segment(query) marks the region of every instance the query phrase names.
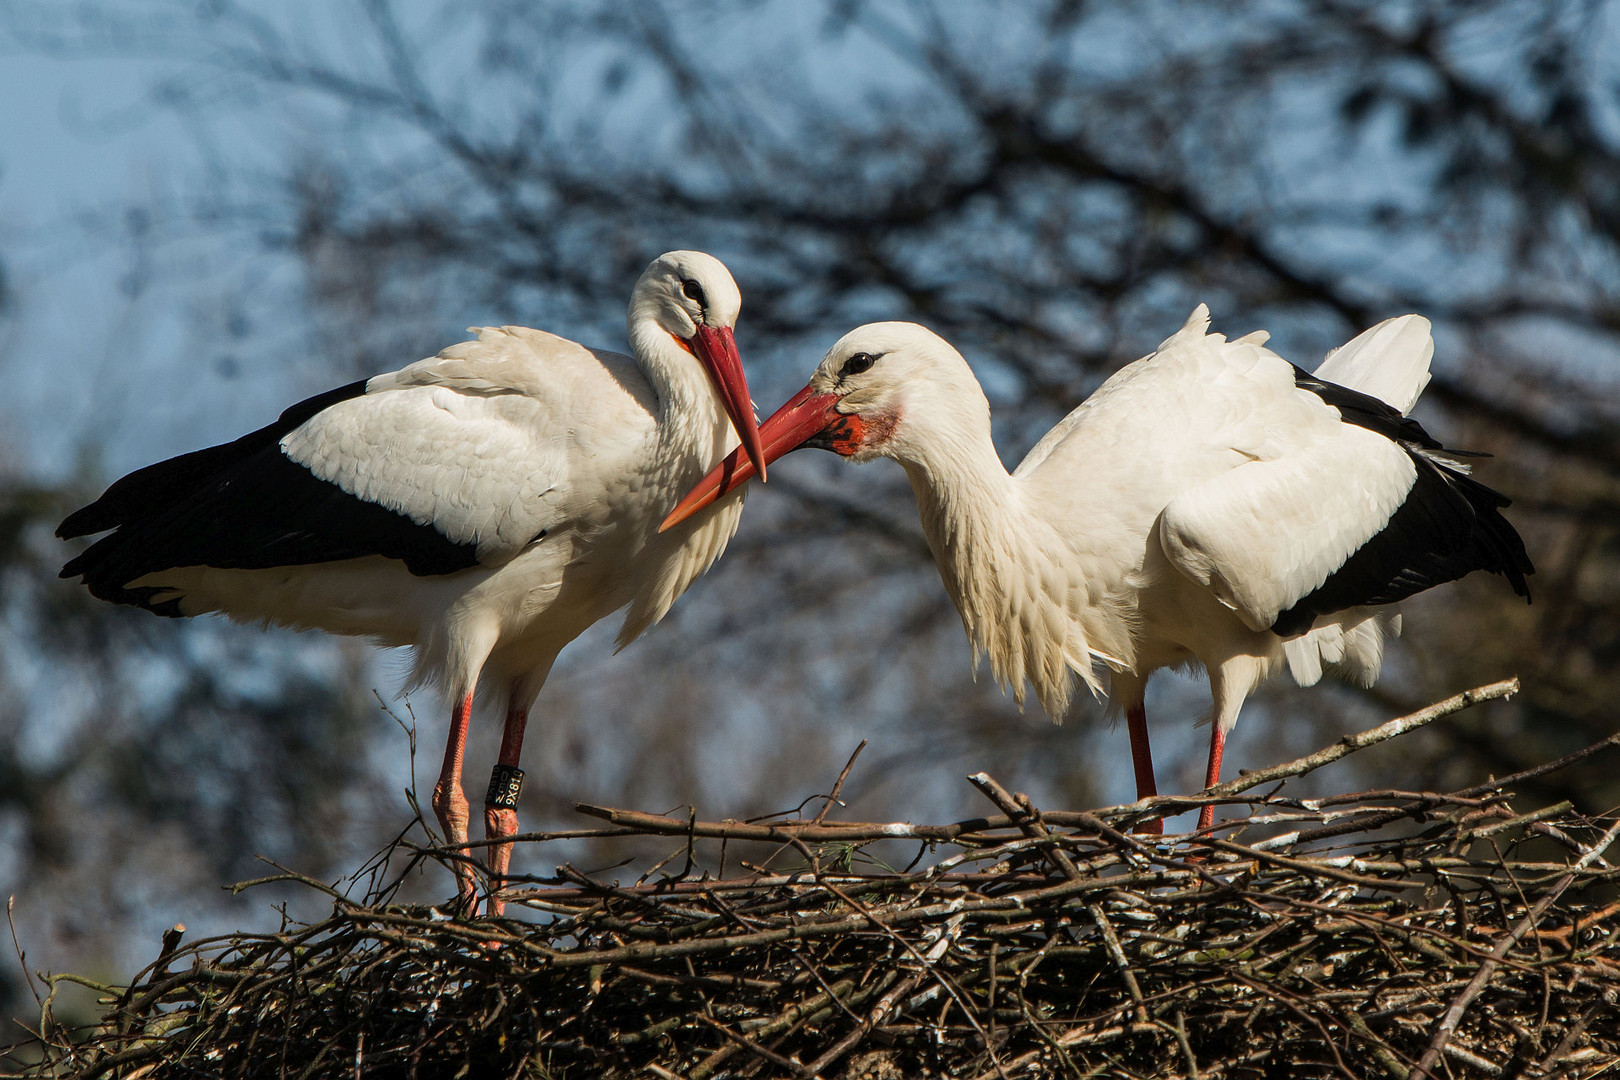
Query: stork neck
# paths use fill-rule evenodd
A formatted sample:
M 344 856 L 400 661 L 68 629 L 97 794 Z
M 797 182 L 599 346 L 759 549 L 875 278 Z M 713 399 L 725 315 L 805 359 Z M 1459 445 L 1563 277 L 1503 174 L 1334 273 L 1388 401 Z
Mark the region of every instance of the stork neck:
M 632 318 L 629 329 L 633 353 L 656 397 L 659 441 L 667 446 L 703 456 L 707 464 L 729 450 L 725 434 L 731 427 L 718 399 L 709 376 L 698 359 L 679 344 L 654 318 Z
M 1059 720 L 1067 709 L 1076 673 L 1095 691 L 1101 689 L 1089 660 L 1094 647 L 1122 657 L 1131 650 L 1125 624 L 1093 596 L 1092 566 L 1055 535 L 1052 524 L 1031 505 L 1023 485 L 1006 471 L 991 442 L 987 416 L 982 430 L 969 430 L 941 443 L 937 451 L 904 463 L 919 504 L 922 525 L 945 585 L 959 611 L 977 656 L 987 656 L 997 679 L 1022 706 L 1027 679 L 1050 716 Z
M 917 499 L 922 527 L 946 585 L 957 602 L 969 631 L 978 644 L 976 629 L 990 613 L 983 608 L 1006 591 L 995 584 L 1007 563 L 1015 558 L 1021 535 L 1022 504 L 1015 483 L 998 457 L 988 430 L 940 432 L 931 451 L 903 463 Z
M 633 319 L 629 328 L 633 354 L 656 394 L 661 418 L 689 409 L 706 400 L 713 404 L 713 394 L 706 375 L 697 359 L 678 345 L 674 338 L 651 318 Z
M 988 430 L 950 431 L 936 428 L 925 452 L 903 462 L 918 502 L 924 530 L 937 559 L 958 558 L 959 544 L 976 545 L 1005 528 L 1008 518 L 1016 513 L 1016 494 L 1013 481 L 999 458 Z

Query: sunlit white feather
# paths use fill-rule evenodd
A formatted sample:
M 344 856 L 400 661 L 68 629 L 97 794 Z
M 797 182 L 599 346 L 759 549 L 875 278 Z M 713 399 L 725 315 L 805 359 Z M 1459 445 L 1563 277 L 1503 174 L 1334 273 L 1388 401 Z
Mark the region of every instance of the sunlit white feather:
M 1342 420 L 1338 410 L 1296 384 L 1294 368 L 1266 347 L 1264 333 L 1233 340 L 1208 332 L 1209 313 L 1203 305 L 1152 354 L 1124 367 L 1043 437 L 1009 476 L 991 443 L 988 405 L 965 360 L 944 341 L 914 324 L 876 323 L 851 332 L 831 349 L 811 385 L 844 395 L 841 410 L 880 409 L 900 415 L 891 437 L 856 457 L 891 456 L 904 466 L 916 492 L 925 533 L 975 649 L 1022 704 L 1026 680 L 1053 718 L 1066 712 L 1076 675 L 1099 694 L 1111 673 L 1115 700 L 1138 700 L 1150 672 L 1197 661 L 1210 671 L 1217 723 L 1229 728 L 1253 686 L 1286 665 L 1303 685 L 1315 682 L 1327 669 L 1364 684 L 1377 676 L 1385 635 L 1399 624 L 1366 608 L 1337 612 L 1287 642 L 1267 629 L 1280 613 L 1311 592 L 1387 522 L 1413 486 L 1415 470 L 1399 445 Z M 1380 324 L 1334 353 L 1334 380 L 1408 409 L 1427 380 L 1432 345 L 1426 320 L 1409 316 Z M 859 351 L 882 358 L 867 374 L 840 378 L 843 363 Z

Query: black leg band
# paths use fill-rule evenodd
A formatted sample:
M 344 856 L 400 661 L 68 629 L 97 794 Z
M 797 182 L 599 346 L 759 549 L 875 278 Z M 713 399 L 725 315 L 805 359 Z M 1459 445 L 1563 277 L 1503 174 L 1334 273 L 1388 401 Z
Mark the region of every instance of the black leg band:
M 519 767 L 502 764 L 496 764 L 493 768 L 485 802 L 487 807 L 515 810 L 519 805 L 525 772 Z

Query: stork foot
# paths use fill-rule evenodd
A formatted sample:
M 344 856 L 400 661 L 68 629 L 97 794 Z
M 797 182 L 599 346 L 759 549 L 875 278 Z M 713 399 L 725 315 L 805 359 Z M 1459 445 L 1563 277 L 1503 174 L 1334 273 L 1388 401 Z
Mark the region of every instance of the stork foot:
M 459 782 L 446 783 L 442 780 L 434 788 L 433 805 L 444 835 L 445 843 L 453 847 L 467 844 L 470 807 Z M 457 881 L 458 898 L 470 914 L 475 912 L 475 884 L 473 868 L 466 862 L 467 851 L 463 849 L 455 853 L 457 857 L 453 865 Z

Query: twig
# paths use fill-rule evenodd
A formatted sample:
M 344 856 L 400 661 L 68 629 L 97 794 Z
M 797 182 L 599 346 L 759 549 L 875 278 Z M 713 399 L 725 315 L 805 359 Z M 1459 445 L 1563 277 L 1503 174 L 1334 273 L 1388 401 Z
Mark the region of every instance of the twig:
M 1576 878 L 1575 872 L 1591 864 L 1620 836 L 1619 819 L 1552 889 L 1525 914 L 1505 936 L 1463 991 L 1459 993 L 1436 1026 L 1428 1047 L 1412 1073 L 1413 1080 L 1435 1076 L 1433 1068 L 1467 1009 L 1491 978 L 1503 958 L 1539 920 L 1542 915 L 1563 893 Z
M 783 843 L 795 838 L 808 842 L 841 842 L 886 839 L 910 839 L 941 842 L 954 840 L 969 833 L 1009 828 L 1014 823 L 1009 819 L 974 819 L 947 825 L 928 826 L 905 823 L 868 824 L 862 823 L 823 825 L 789 822 L 767 824 L 690 822 L 637 811 L 601 807 L 588 804 L 574 804 L 577 812 L 613 822 L 637 833 L 688 834 L 706 838 L 739 839 Z M 552 839 L 552 834 L 538 834 L 541 838 Z
M 968 781 L 1003 811 L 1026 835 L 1044 838 L 1050 835 L 1049 829 L 1041 822 L 1040 817 L 1026 798 L 1022 804 L 987 773 L 982 771 L 967 777 Z M 1070 880 L 1078 880 L 1081 876 L 1077 868 L 1065 853 L 1059 848 L 1053 846 L 1042 849 L 1042 854 L 1048 859 Z
M 38 1005 L 43 1004 L 32 974 L 27 967 L 26 954 L 21 945 L 17 932 L 14 918 L 15 894 L 7 897 L 6 909 L 8 922 L 16 956 L 28 987 Z
M 1508 698 L 1520 691 L 1520 681 L 1515 677 L 1466 691 L 1363 732 L 1345 736 L 1336 743 L 1299 759 L 1268 768 L 1246 772 L 1237 779 L 1209 787 L 1196 796 L 1186 800 L 1189 804 L 1198 804 L 1211 798 L 1221 798 L 1242 793 L 1267 783 L 1302 776 L 1355 752 L 1399 736 L 1484 701 Z
M 1465 789 L 1454 794 L 1464 797 L 1501 789 L 1528 779 L 1532 779 L 1561 770 L 1608 749 L 1620 747 L 1620 731 L 1612 735 L 1553 761 L 1539 765 Z
M 1189 1080 L 1201 1080 L 1197 1061 L 1186 1032 L 1185 1015 L 1183 1010 L 1178 1009 L 1175 1014 L 1175 1024 L 1171 1029 L 1183 1054 L 1187 1065 Z
M 923 979 L 925 972 L 920 970 L 901 979 L 882 996 L 867 1015 L 854 1028 L 805 1068 L 806 1073 L 812 1075 L 818 1074 L 843 1057 L 876 1026 L 882 1023 L 900 1000 L 914 989 Z
M 1150 1019 L 1141 990 L 1112 924 L 1099 904 L 1089 902 L 1086 907 L 1104 942 L 1106 948 L 1119 971 L 1131 998 L 1135 1004 L 1137 1021 L 1146 1023 Z
M 813 825 L 820 826 L 834 805 L 839 805 L 839 796 L 846 781 L 858 757 L 868 744 L 868 740 L 862 739 L 849 758 L 836 780 L 834 785 L 823 806 L 812 821 Z
M 732 1030 L 724 1024 L 708 1016 L 699 1014 L 694 1018 L 716 1029 L 722 1034 L 758 1056 L 788 1070 L 797 1076 L 814 1078 L 816 1074 L 797 1061 L 780 1055 L 747 1036 Z

